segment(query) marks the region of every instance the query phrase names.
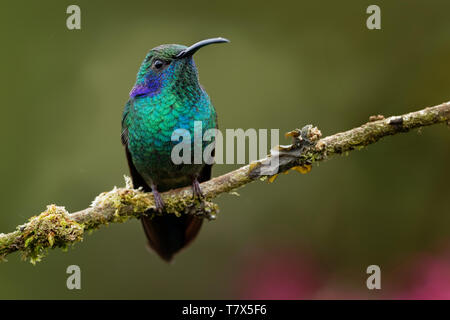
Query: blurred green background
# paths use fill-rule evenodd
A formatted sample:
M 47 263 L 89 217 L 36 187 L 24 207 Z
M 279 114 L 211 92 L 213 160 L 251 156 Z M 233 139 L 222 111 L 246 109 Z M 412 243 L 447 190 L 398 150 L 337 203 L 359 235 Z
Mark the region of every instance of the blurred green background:
M 121 113 L 141 62 L 149 49 L 163 43 L 191 44 L 207 37 L 223 36 L 232 40 L 231 44 L 209 47 L 195 55 L 201 82 L 211 97 L 218 112 L 220 128 L 279 128 L 281 133 L 310 123 L 319 126 L 325 136 L 362 124 L 373 114 L 391 115 L 409 112 L 450 100 L 450 3 L 446 1 L 375 1 L 381 8 L 382 30 L 372 31 L 366 28 L 366 9 L 372 1 L 171 1 L 56 1 L 22 2 L 3 0 L 0 5 L 1 67 L 0 79 L 2 156 L 0 160 L 0 232 L 10 232 L 29 217 L 43 211 L 48 203 L 56 203 L 73 212 L 87 207 L 98 193 L 124 184 L 123 177 L 128 171 L 120 137 Z M 174 298 L 231 298 L 252 297 L 244 286 L 250 275 L 271 263 L 281 262 L 281 271 L 298 261 L 313 261 L 315 276 L 323 291 L 338 284 L 335 297 L 345 297 L 347 291 L 356 292 L 356 297 L 377 297 L 405 285 L 400 281 L 404 262 L 418 253 L 432 253 L 446 246 L 450 238 L 450 130 L 445 124 L 388 138 L 366 149 L 322 163 L 307 175 L 292 174 L 280 176 L 274 184 L 254 183 L 239 190 L 240 197 L 226 195 L 217 199 L 222 211 L 216 221 L 206 223 L 194 244 L 168 265 L 145 249 L 145 238 L 138 220 L 110 226 L 90 235 L 67 252 L 51 250 L 48 257 L 35 266 L 21 260 L 18 254 L 10 255 L 7 263 L 0 264 L 0 299 L 67 298 L 159 299 Z M 383 293 L 369 292 L 366 288 L 366 267 L 371 264 L 380 265 L 382 272 Z M 66 267 L 72 263 L 81 267 L 83 289 L 71 291 L 66 288 Z M 66 9 L 71 3 L 81 6 L 82 30 L 72 31 L 66 29 Z M 213 174 L 217 176 L 238 166 L 216 165 Z M 321 297 L 316 295 L 294 293 L 292 297 Z M 287 252 L 284 258 L 277 256 L 278 252 Z

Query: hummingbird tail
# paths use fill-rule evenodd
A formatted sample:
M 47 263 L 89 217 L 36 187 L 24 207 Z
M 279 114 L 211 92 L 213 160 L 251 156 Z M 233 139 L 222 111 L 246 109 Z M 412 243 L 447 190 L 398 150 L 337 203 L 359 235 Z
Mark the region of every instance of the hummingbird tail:
M 184 215 L 180 217 L 173 215 L 166 214 L 162 216 L 154 216 L 153 218 L 145 217 L 141 218 L 143 227 L 148 240 L 149 247 L 156 251 L 161 258 L 167 262 L 171 261 L 175 253 L 188 246 L 196 237 L 202 225 L 203 219 L 190 215 Z

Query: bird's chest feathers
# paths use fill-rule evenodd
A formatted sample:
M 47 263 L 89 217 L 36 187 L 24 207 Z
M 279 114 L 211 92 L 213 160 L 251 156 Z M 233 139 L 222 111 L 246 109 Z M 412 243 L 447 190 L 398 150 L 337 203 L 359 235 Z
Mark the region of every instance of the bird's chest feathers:
M 216 119 L 214 110 L 208 99 L 203 100 L 201 99 L 195 102 L 185 101 L 181 101 L 172 97 L 159 98 L 159 97 L 148 98 L 135 100 L 133 106 L 128 132 L 129 136 L 129 149 L 138 165 L 165 166 L 170 165 L 170 157 L 173 148 L 179 141 L 172 141 L 172 135 L 176 129 L 183 129 L 188 131 L 192 140 L 194 139 L 194 124 L 197 123 L 197 129 L 201 121 L 202 129 L 202 136 L 206 130 L 216 127 Z

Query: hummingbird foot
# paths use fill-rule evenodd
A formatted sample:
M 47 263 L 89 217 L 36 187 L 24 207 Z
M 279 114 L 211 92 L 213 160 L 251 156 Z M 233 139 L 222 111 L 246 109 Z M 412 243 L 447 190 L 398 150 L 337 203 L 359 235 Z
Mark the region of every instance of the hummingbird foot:
M 152 185 L 152 193 L 154 197 L 155 204 L 156 210 L 160 213 L 163 211 L 165 204 L 161 196 L 161 195 L 156 188 L 156 186 Z
M 194 199 L 195 198 L 203 199 L 204 197 L 203 193 L 201 189 L 200 184 L 197 178 L 194 178 L 192 185 L 193 195 Z

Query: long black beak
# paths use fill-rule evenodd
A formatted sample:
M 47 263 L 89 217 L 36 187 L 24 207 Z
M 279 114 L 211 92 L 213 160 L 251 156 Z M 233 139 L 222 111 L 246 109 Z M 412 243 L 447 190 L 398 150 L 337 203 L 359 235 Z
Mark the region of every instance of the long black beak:
M 201 48 L 208 45 L 216 43 L 226 43 L 230 42 L 229 40 L 224 38 L 219 37 L 217 38 L 213 38 L 200 41 L 192 45 L 186 49 L 180 52 L 176 57 L 177 59 L 182 58 L 193 55 L 193 54 Z

